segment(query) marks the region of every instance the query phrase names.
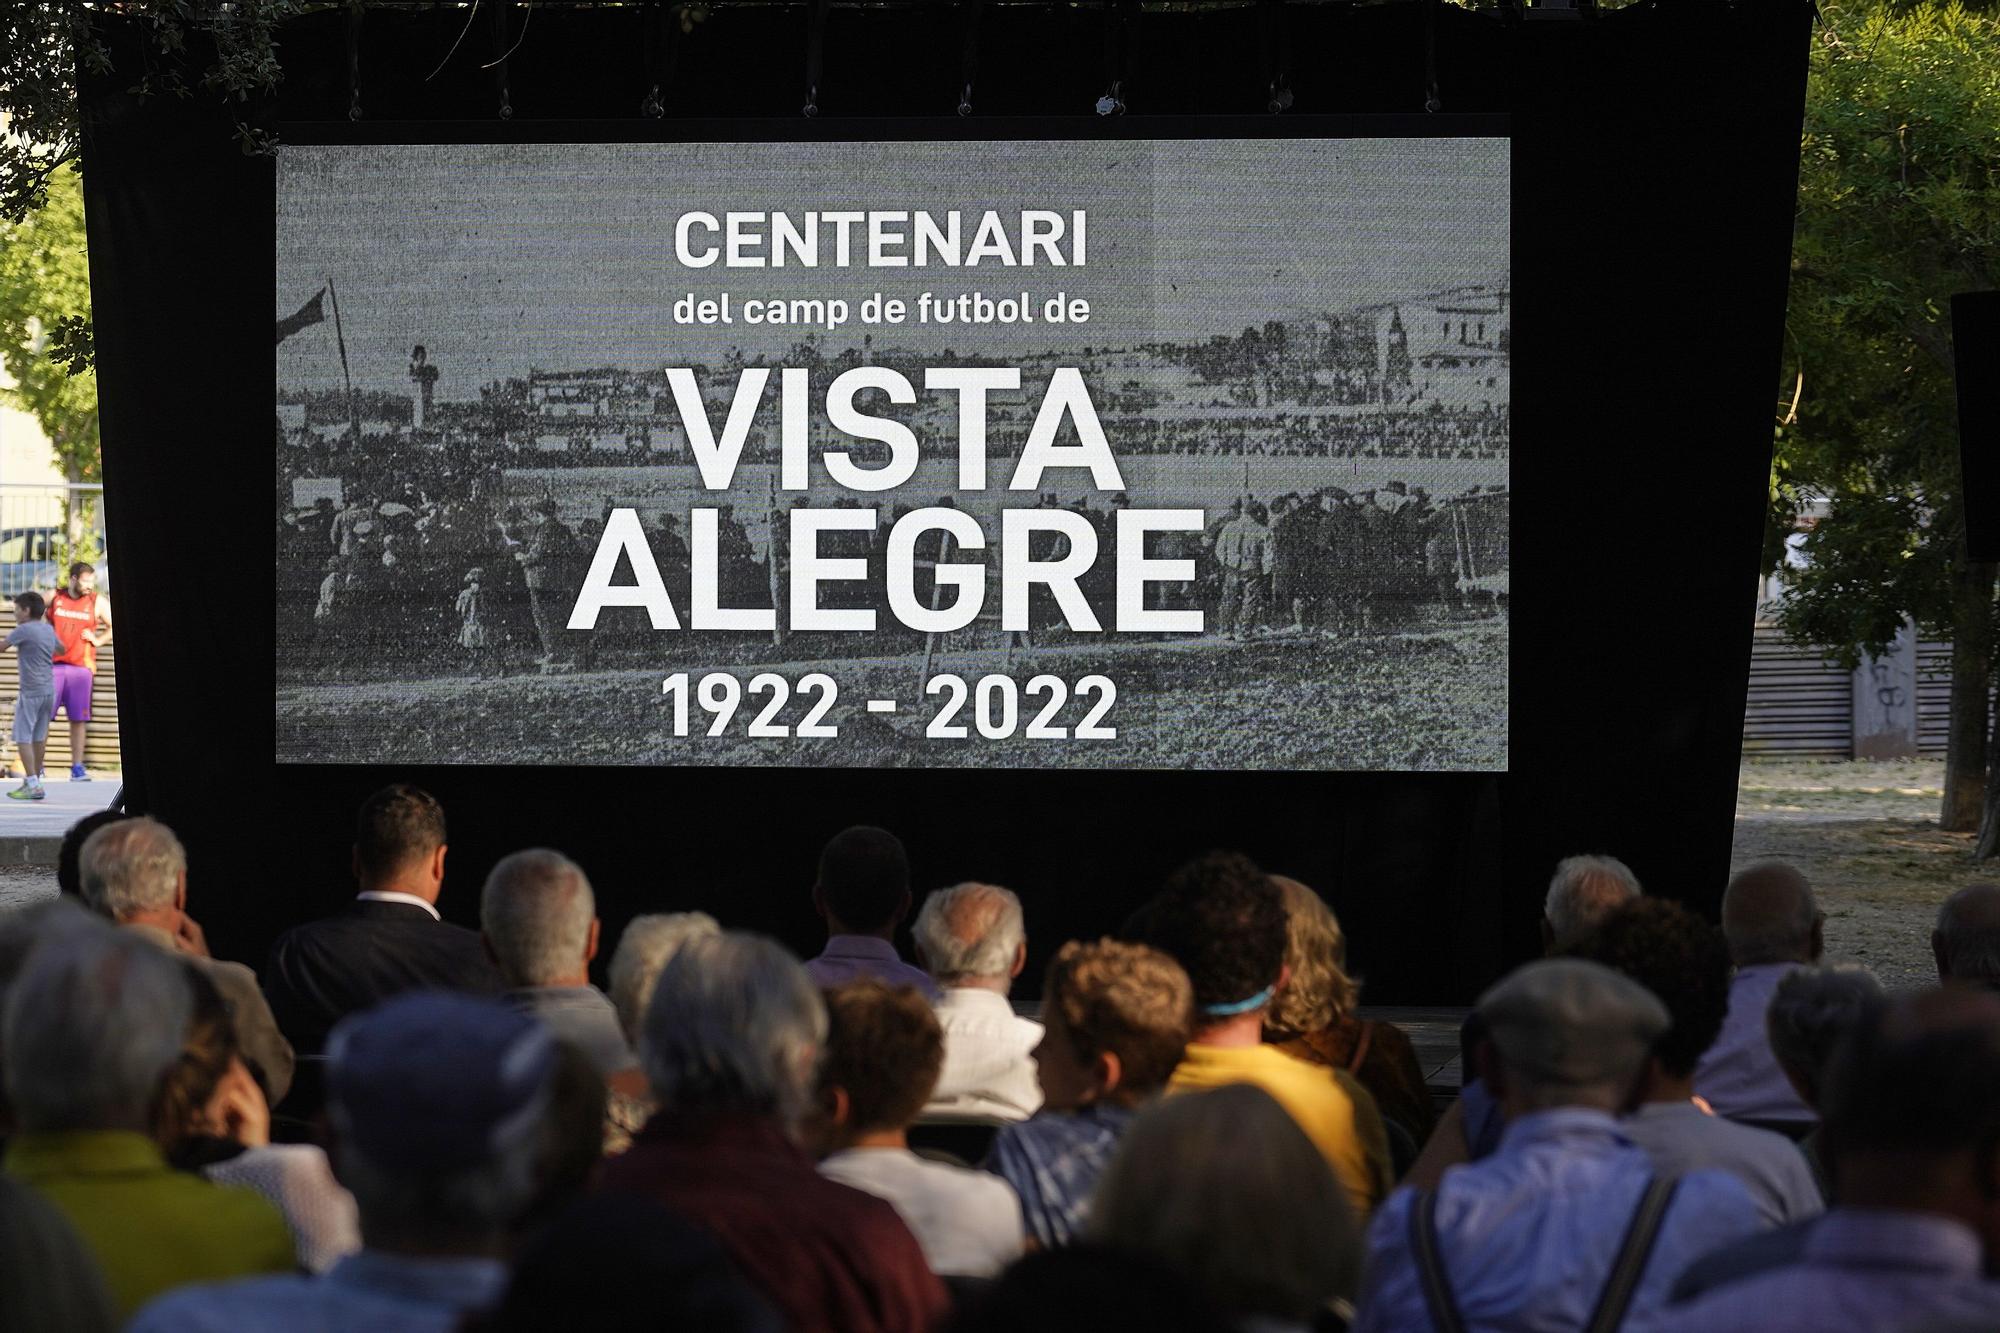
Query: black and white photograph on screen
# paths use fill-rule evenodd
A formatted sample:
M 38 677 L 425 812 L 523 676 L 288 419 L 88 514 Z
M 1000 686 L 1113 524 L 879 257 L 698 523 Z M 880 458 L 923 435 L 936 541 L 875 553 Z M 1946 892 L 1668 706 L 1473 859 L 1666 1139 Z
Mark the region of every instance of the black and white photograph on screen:
M 1511 319 L 1508 142 L 1489 137 L 930 143 L 288 146 L 279 153 L 277 247 L 277 759 L 292 762 L 1496 771 L 1507 768 Z

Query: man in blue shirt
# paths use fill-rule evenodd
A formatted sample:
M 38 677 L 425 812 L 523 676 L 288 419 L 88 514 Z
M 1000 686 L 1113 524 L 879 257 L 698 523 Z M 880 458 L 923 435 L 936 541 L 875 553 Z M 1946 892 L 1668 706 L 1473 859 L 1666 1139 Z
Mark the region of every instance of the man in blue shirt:
M 1639 1319 L 1662 1306 L 1674 1278 L 1700 1253 L 1758 1230 L 1757 1208 L 1739 1182 L 1722 1172 L 1696 1171 L 1656 1189 L 1650 1158 L 1620 1133 L 1614 1114 L 1626 1102 L 1669 1018 L 1664 1008 L 1645 988 L 1599 964 L 1561 958 L 1526 965 L 1484 995 L 1477 1009 L 1492 1040 L 1482 1073 L 1508 1121 L 1497 1152 L 1483 1161 L 1452 1168 L 1431 1195 L 1405 1188 L 1390 1196 L 1373 1221 L 1355 1330 L 1583 1330 L 1605 1306 Z
M 1967 988 L 1930 992 L 1905 1000 L 1858 1033 L 1833 1063 L 1823 1101 L 1824 1136 L 1836 1187 L 1836 1205 L 1811 1230 L 1795 1263 L 1733 1283 L 1672 1311 L 1658 1333 L 1852 1333 L 1919 1326 L 2000 1327 L 2000 1283 L 1986 1278 L 2000 1248 L 2000 997 Z
M 1106 939 L 1094 943 L 1068 942 L 1046 970 L 1042 1039 L 1033 1052 L 1044 1100 L 1040 1111 L 1026 1121 L 1002 1128 L 985 1165 L 1016 1188 L 1028 1233 L 1044 1248 L 1067 1244 L 1081 1235 L 1092 1193 L 1140 1105 L 1164 1089 L 1193 1030 L 1195 1014 L 1192 985 L 1183 969 L 1168 956 L 1148 946 Z

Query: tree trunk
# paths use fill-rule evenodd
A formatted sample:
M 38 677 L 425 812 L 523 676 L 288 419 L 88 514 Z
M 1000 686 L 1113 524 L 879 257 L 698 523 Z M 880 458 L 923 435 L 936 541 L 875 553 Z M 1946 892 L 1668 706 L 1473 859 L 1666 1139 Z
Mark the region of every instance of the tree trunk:
M 1994 679 L 1993 629 L 1996 567 L 1993 563 L 1975 563 L 1955 559 L 1952 572 L 1953 644 L 1950 718 L 1940 828 L 1945 831 L 1965 832 L 1979 828 L 1988 806 L 1990 700 Z
M 1989 762 L 1984 818 L 1973 856 L 1976 861 L 2000 859 L 2000 710 L 1996 710 L 1993 733 L 1989 740 L 1988 752 Z

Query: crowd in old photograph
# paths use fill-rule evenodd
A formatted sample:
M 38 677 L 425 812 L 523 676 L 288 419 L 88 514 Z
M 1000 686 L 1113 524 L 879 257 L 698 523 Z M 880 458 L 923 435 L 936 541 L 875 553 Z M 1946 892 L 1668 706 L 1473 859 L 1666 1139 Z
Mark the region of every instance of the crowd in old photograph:
M 280 673 L 306 679 L 343 665 L 392 663 L 394 675 L 493 675 L 649 664 L 655 654 L 648 616 L 636 608 L 611 609 L 590 632 L 567 632 L 571 608 L 619 498 L 605 497 L 598 514 L 568 521 L 553 494 L 509 499 L 503 474 L 465 462 L 413 477 L 390 467 L 356 465 L 335 494 L 280 505 L 277 523 Z M 1351 491 L 1333 485 L 1238 497 L 1212 512 L 1203 532 L 1159 532 L 1148 538 L 1148 557 L 1190 561 L 1194 579 L 1148 585 L 1149 608 L 1202 610 L 1208 633 L 1240 638 L 1282 633 L 1332 635 L 1390 631 L 1496 612 L 1505 600 L 1510 497 L 1504 487 L 1478 487 L 1448 495 L 1396 479 Z M 760 609 L 785 604 L 789 564 L 784 511 L 800 501 L 766 496 L 747 503 L 719 501 L 714 554 L 717 605 Z M 822 556 L 864 561 L 867 577 L 825 585 L 822 606 L 873 609 L 883 633 L 915 651 L 923 636 L 903 629 L 891 611 L 886 570 L 890 527 L 915 507 L 900 501 L 879 511 L 874 529 L 828 532 L 819 539 Z M 1116 594 L 1115 513 L 1127 496 L 1050 495 L 1037 502 L 1084 516 L 1097 539 L 1099 556 L 1080 578 L 1079 589 L 1101 624 L 1113 623 Z M 691 608 L 692 534 L 685 508 L 640 513 L 649 549 L 669 596 L 684 617 Z M 988 553 L 957 548 L 934 531 L 917 542 L 914 593 L 920 605 L 935 604 L 938 562 L 995 564 Z M 1054 597 L 1039 587 L 1030 602 L 1031 629 L 1044 640 L 1069 629 Z M 1032 559 L 1051 562 L 1069 553 L 1068 536 L 1041 532 L 1033 538 Z M 850 635 L 820 635 L 826 656 L 851 652 Z
M 1933 937 L 1938 985 L 1889 994 L 1865 968 L 1826 959 L 1812 884 L 1782 861 L 1744 867 L 1723 890 L 1719 925 L 1642 884 L 1614 857 L 1578 854 L 1553 867 L 1540 922 L 1547 953 L 1492 984 L 1466 1016 L 1452 1073 L 1363 1007 L 1335 906 L 1312 887 L 1224 851 L 1190 861 L 1102 936 L 1028 946 L 1038 907 L 1070 886 L 951 883 L 951 865 L 913 866 L 893 832 L 855 826 L 828 840 L 795 903 L 827 936 L 812 958 L 664 898 L 608 939 L 581 849 L 520 849 L 446 895 L 446 812 L 422 789 L 396 784 L 359 809 L 347 909 L 288 929 L 256 968 L 211 956 L 199 918 L 217 899 L 170 829 L 149 818 L 94 814 L 66 839 L 61 897 L 0 916 L 0 1327 L 26 1329 L 245 1330 L 788 1329 L 833 1333 L 1150 1328 L 1202 1330 L 1991 1330 L 2000 1307 L 2000 885 L 1970 886 L 1943 903 Z

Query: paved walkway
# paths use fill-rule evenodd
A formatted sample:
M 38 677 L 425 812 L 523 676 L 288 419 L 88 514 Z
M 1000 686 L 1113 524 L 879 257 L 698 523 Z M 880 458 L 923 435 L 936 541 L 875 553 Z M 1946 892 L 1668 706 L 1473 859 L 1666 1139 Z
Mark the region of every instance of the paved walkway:
M 122 786 L 117 774 L 99 775 L 89 783 L 73 783 L 59 776 L 45 782 L 46 798 L 40 801 L 17 801 L 0 797 L 0 865 L 55 864 L 55 847 L 74 821 L 109 804 Z M 4 782 L 4 789 L 11 790 L 21 785 L 18 778 Z

